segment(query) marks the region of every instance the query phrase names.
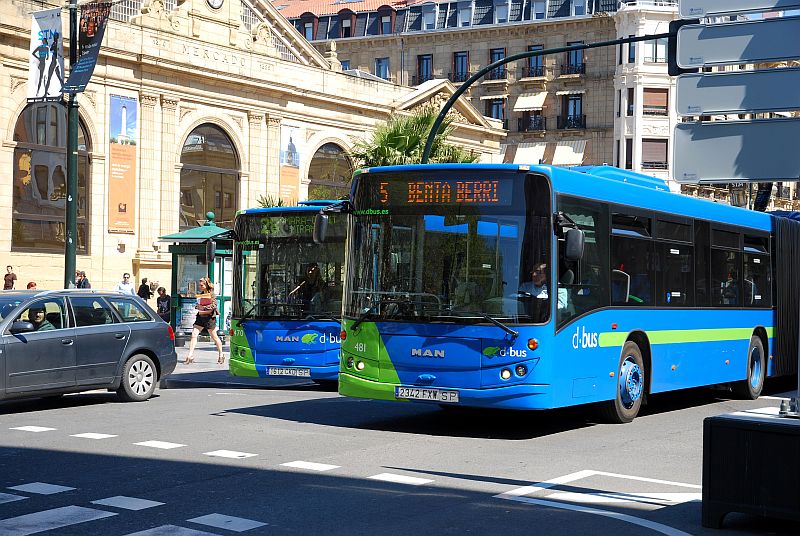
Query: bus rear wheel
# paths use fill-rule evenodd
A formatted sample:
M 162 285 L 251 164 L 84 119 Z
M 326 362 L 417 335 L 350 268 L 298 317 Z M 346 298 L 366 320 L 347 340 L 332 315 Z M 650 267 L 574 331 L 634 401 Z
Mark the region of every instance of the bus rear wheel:
M 645 392 L 645 370 L 641 351 L 636 343 L 628 340 L 623 347 L 617 373 L 617 385 L 615 398 L 601 405 L 601 414 L 605 421 L 616 424 L 629 423 L 638 415 Z
M 747 400 L 754 400 L 759 397 L 763 388 L 766 372 L 766 359 L 762 339 L 756 335 L 753 335 L 750 340 L 747 357 L 747 375 L 746 379 L 733 385 L 733 392 L 740 398 Z

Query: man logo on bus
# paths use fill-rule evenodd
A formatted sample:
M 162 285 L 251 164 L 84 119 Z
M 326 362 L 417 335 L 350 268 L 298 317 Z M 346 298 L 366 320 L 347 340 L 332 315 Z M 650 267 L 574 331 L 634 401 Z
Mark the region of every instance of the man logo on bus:
M 586 332 L 585 327 L 577 327 L 575 333 L 572 337 L 572 344 L 574 349 L 585 348 L 594 348 L 598 346 L 598 334 L 594 332 Z
M 411 348 L 411 357 L 421 357 L 444 358 L 445 356 L 445 351 L 436 349 L 434 350 L 427 349 Z
M 300 338 L 297 336 L 283 336 L 279 335 L 275 337 L 275 341 L 278 342 L 299 342 Z
M 504 348 L 498 347 L 487 347 L 482 351 L 483 355 L 490 359 L 494 357 L 527 357 L 527 350 L 523 349 L 515 349 L 511 347 Z
M 312 344 L 316 343 L 316 339 L 318 338 L 319 334 L 315 333 L 308 333 L 304 335 L 303 334 L 302 339 L 301 339 L 303 343 L 308 344 Z

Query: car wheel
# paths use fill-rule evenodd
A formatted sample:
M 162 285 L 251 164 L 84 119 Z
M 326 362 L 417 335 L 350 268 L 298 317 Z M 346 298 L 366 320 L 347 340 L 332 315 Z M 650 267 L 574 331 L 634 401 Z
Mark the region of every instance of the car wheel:
M 747 400 L 754 400 L 759 397 L 763 388 L 766 372 L 766 361 L 763 343 L 760 337 L 753 335 L 750 341 L 747 358 L 747 379 L 733 385 L 733 392 L 740 398 Z
M 148 399 L 154 392 L 157 380 L 156 375 L 156 369 L 152 360 L 147 356 L 140 353 L 129 358 L 124 367 L 121 384 L 117 392 L 118 396 L 124 401 L 129 402 L 143 401 Z
M 601 405 L 601 415 L 606 422 L 618 424 L 629 423 L 637 416 L 641 406 L 645 388 L 645 371 L 641 351 L 636 343 L 628 340 L 623 347 L 619 363 L 615 398 Z

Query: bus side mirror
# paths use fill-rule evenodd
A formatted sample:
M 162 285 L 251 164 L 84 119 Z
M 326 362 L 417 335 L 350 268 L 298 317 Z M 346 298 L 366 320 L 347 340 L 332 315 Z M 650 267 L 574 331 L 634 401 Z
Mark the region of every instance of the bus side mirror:
M 315 243 L 320 244 L 324 243 L 326 239 L 328 220 L 328 216 L 324 214 L 317 214 L 314 221 L 313 240 Z
M 573 262 L 578 261 L 583 257 L 585 237 L 583 230 L 572 228 L 565 231 L 566 248 L 565 255 L 566 259 Z

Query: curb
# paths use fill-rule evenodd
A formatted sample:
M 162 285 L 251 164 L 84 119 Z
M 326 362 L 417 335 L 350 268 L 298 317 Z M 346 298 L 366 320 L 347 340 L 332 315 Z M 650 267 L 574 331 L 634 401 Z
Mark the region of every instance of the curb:
M 311 381 L 275 384 L 273 383 L 247 383 L 239 381 L 204 379 L 192 379 L 172 378 L 168 377 L 159 381 L 159 389 L 216 388 L 249 389 L 271 390 L 292 389 L 302 387 L 319 387 L 319 385 Z

